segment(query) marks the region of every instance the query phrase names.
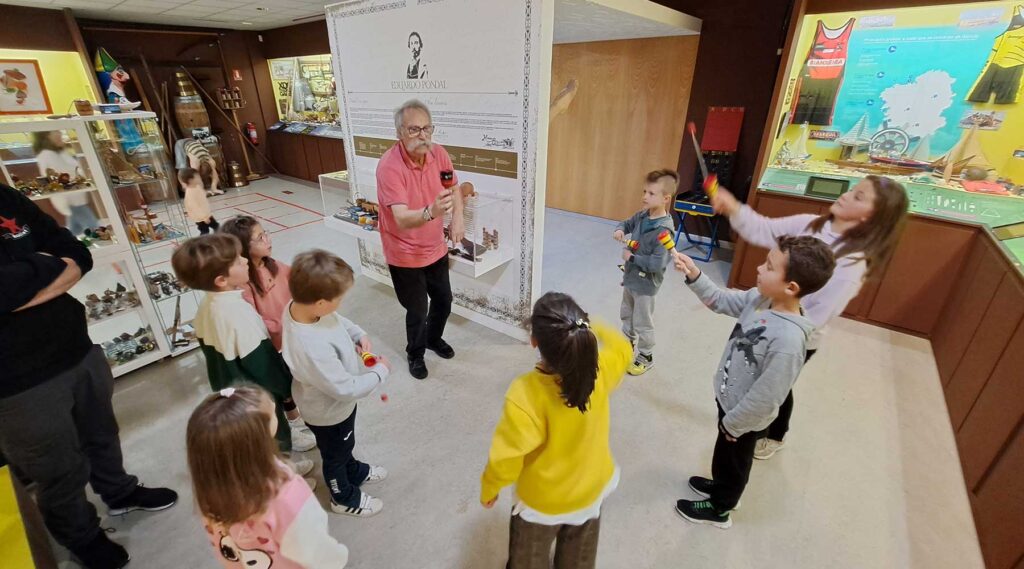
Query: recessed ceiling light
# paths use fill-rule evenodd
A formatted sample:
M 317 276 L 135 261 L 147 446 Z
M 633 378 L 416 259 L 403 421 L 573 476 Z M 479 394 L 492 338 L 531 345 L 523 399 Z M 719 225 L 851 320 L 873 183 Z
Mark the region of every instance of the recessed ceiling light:
M 256 10 L 259 11 L 267 11 L 267 8 L 265 7 L 256 7 Z
M 253 25 L 253 23 L 251 22 L 241 22 L 242 25 Z

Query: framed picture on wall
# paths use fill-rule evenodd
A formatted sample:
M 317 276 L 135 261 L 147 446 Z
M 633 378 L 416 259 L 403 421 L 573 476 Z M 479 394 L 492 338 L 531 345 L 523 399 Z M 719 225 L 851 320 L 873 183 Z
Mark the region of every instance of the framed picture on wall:
M 269 61 L 270 67 L 271 78 L 275 80 L 291 80 L 295 67 L 295 58 L 283 58 L 281 59 L 273 59 Z
M 15 59 L 0 59 L 0 115 L 45 114 L 52 114 L 52 109 L 37 60 Z

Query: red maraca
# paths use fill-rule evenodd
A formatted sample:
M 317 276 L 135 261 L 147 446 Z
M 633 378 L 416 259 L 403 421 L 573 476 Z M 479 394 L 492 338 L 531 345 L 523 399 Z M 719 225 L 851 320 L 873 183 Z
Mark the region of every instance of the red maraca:
M 370 368 L 374 367 L 378 362 L 377 356 L 369 352 L 364 351 L 361 355 L 363 363 L 365 367 Z M 380 396 L 381 401 L 388 402 L 388 395 L 382 392 Z

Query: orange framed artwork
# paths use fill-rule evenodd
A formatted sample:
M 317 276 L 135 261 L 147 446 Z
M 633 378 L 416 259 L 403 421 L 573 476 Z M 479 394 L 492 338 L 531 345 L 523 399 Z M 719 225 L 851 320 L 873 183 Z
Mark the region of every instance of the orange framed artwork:
M 20 59 L 0 59 L 0 115 L 52 114 L 52 109 L 39 65 L 38 60 Z

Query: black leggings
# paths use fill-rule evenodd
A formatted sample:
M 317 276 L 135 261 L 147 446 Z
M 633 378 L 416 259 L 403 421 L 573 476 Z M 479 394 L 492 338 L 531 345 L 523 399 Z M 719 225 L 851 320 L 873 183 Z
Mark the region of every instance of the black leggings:
M 216 232 L 219 228 L 219 224 L 215 218 L 212 215 L 207 221 L 203 222 L 197 222 L 196 225 L 201 235 L 204 235 L 212 231 Z
M 792 415 L 794 404 L 792 389 L 788 394 L 786 399 L 780 407 L 779 414 L 773 421 L 765 432 L 765 436 L 770 439 L 777 441 L 782 441 L 789 429 L 789 425 Z M 817 351 L 815 350 L 807 350 L 805 358 L 805 365 Z

